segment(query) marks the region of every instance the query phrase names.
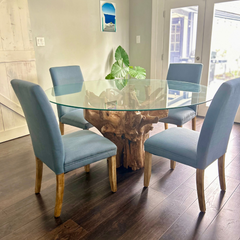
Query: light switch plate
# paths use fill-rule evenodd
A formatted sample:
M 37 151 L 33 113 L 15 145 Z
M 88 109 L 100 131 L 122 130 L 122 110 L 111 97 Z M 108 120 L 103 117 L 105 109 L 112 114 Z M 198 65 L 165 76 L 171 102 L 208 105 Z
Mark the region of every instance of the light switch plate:
M 36 42 L 37 46 L 41 47 L 45 46 L 45 41 L 44 37 L 36 37 Z
M 140 36 L 136 36 L 136 42 L 138 45 L 141 41 L 141 40 Z

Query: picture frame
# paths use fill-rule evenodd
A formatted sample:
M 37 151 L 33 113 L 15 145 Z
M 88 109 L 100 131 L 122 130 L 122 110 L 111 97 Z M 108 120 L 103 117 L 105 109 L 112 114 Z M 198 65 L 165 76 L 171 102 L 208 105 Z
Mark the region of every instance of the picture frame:
M 100 1 L 100 12 L 101 30 L 103 32 L 116 32 L 117 30 L 117 22 L 116 7 L 116 3 L 115 3 L 108 1 Z

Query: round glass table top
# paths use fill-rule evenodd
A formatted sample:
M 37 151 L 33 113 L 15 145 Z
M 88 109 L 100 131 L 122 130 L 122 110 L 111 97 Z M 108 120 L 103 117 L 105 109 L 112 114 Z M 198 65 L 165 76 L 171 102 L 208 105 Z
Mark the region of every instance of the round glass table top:
M 144 80 L 130 79 L 125 87 L 121 86 L 122 80 L 108 80 L 86 81 L 80 83 L 57 86 L 46 90 L 47 98 L 53 103 L 64 106 L 77 108 L 97 110 L 126 111 L 132 111 L 137 110 L 137 111 L 160 110 L 190 106 L 202 104 L 213 99 L 207 96 L 207 87 L 205 86 L 186 82 L 171 80 L 160 80 L 146 79 Z

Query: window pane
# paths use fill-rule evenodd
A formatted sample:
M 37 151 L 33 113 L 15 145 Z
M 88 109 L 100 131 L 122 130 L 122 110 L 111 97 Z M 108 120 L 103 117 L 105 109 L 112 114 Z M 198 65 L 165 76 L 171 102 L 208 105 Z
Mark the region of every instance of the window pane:
M 180 25 L 177 25 L 176 29 L 176 33 L 180 33 L 181 27 Z
M 180 34 L 176 34 L 176 42 L 180 42 Z
M 176 43 L 176 47 L 175 51 L 178 52 L 180 51 L 180 44 L 178 43 Z
M 179 8 L 171 10 L 171 21 L 170 50 L 171 48 L 170 55 L 170 63 L 187 62 L 195 62 L 195 55 L 194 55 L 196 47 L 197 28 L 198 14 L 198 6 L 190 6 L 192 7 Z

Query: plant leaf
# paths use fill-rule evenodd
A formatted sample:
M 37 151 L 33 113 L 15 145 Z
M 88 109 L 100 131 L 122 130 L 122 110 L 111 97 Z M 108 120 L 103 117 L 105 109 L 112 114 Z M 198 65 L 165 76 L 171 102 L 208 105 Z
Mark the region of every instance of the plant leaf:
M 122 90 L 125 86 L 123 84 L 121 79 L 116 79 L 115 81 L 116 87 L 120 90 Z
M 122 84 L 123 82 L 124 88 L 128 83 L 128 79 L 122 79 Z
M 109 74 L 104 78 L 110 80 L 111 80 L 115 79 L 114 78 L 111 73 Z
M 134 68 L 136 69 L 130 68 L 129 69 L 129 75 L 134 78 L 139 79 L 145 79 L 146 77 L 146 70 L 143 68 L 138 66 L 136 67 Z
M 123 64 L 123 60 L 119 60 L 113 64 L 111 71 L 111 76 L 115 78 L 125 78 L 129 71 L 129 67 L 125 67 Z
M 136 72 L 134 69 L 130 68 L 129 69 L 129 75 L 134 78 L 135 78 Z
M 115 81 L 116 87 L 120 90 L 122 90 L 126 85 L 127 87 L 128 81 L 128 79 L 116 79 Z
M 122 58 L 124 65 L 125 63 L 125 66 L 129 67 L 129 59 L 128 55 L 124 49 L 120 46 L 119 46 L 116 51 L 115 53 L 115 57 L 116 61 L 121 60 Z

